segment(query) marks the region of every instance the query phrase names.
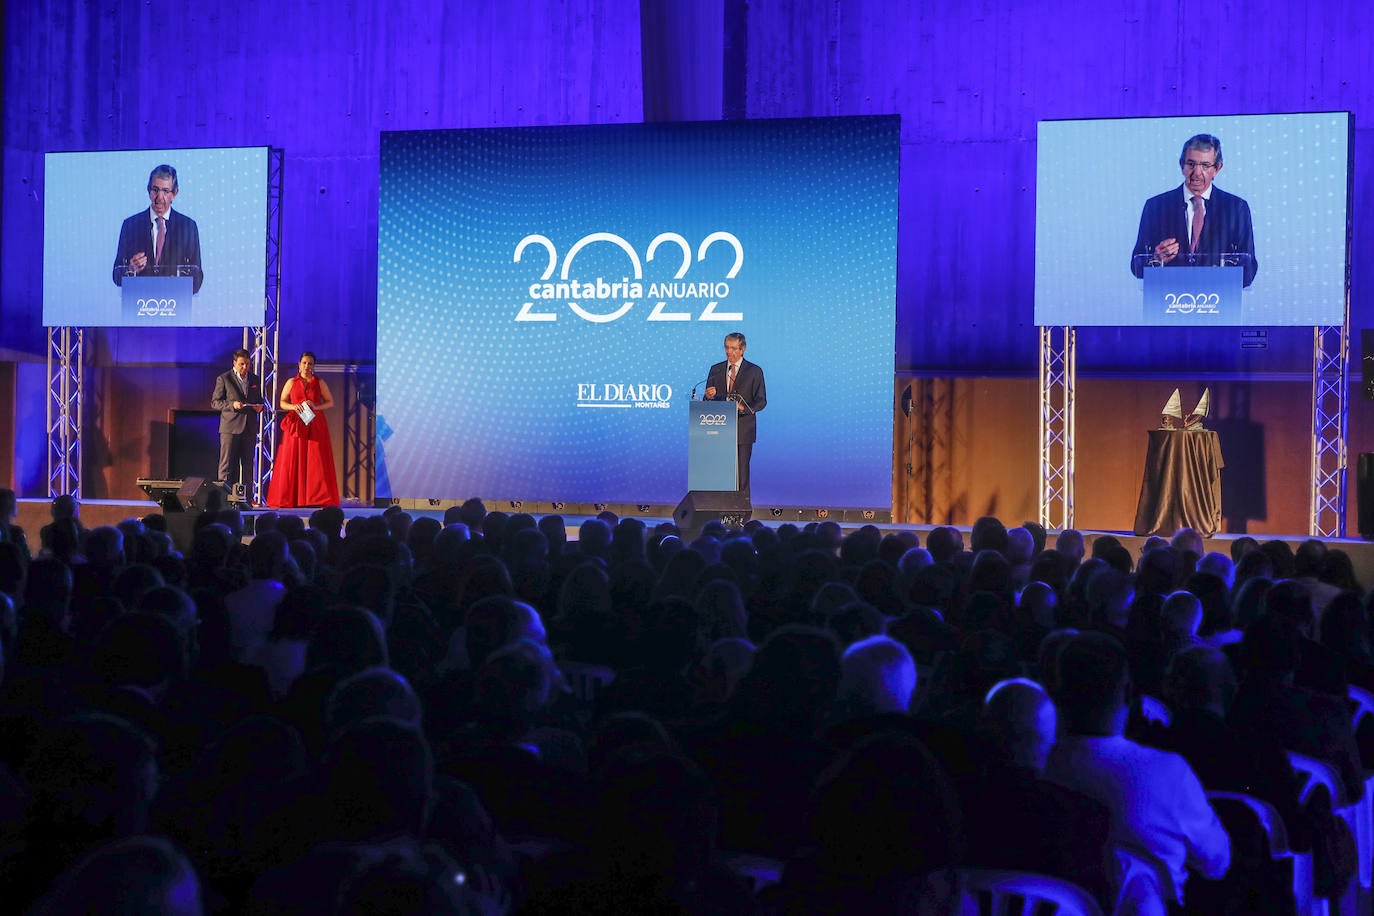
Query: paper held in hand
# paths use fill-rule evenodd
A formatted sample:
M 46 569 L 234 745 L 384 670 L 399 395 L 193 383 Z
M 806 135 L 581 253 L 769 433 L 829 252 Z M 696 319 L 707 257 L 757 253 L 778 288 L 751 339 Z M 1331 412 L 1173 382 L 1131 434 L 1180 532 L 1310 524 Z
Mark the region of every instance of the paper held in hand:
M 310 404 L 307 402 L 300 405 L 298 415 L 303 424 L 308 425 L 312 422 L 316 415 Z

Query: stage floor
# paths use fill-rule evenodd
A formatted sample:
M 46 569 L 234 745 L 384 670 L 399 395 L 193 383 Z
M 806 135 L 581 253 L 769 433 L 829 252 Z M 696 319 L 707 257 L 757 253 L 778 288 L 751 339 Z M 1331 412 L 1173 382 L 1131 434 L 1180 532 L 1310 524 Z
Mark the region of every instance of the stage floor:
M 157 511 L 157 504 L 148 501 L 83 500 L 81 504 L 81 520 L 88 527 L 115 524 L 126 518 L 139 517 Z M 1366 590 L 1374 586 L 1374 542 L 1356 538 L 1323 539 L 1329 545 L 1343 550 L 1351 557 L 1356 576 Z M 50 520 L 48 499 L 20 499 L 16 522 L 26 531 L 31 547 L 37 551 L 40 528 Z M 1113 535 L 1137 557 L 1146 539 L 1128 532 L 1107 530 L 1083 530 L 1088 546 L 1096 536 Z M 1242 534 L 1219 534 L 1205 540 L 1207 549 L 1229 554 L 1232 542 Z M 883 531 L 907 530 L 916 532 L 924 545 L 928 532 L 937 525 L 876 524 Z M 579 526 L 590 516 L 564 515 L 569 541 L 577 541 Z M 382 509 L 357 505 L 343 507 L 346 517 L 381 514 Z M 428 516 L 442 521 L 443 510 L 406 509 L 412 517 Z M 637 515 L 649 526 L 670 519 L 669 515 L 646 515 Z M 1295 548 L 1306 539 L 1306 534 L 1277 536 Z M 766 526 L 777 527 L 792 520 L 785 518 L 762 518 Z M 292 514 L 308 517 L 313 509 L 281 510 L 277 514 Z M 862 527 L 862 522 L 842 522 L 841 527 L 847 531 Z M 266 510 L 248 510 L 243 514 L 247 517 L 256 516 Z M 1050 531 L 1048 543 L 1053 544 L 1057 532 Z M 1273 535 L 1255 536 L 1261 541 L 1272 539 Z M 956 526 L 967 535 L 969 527 Z

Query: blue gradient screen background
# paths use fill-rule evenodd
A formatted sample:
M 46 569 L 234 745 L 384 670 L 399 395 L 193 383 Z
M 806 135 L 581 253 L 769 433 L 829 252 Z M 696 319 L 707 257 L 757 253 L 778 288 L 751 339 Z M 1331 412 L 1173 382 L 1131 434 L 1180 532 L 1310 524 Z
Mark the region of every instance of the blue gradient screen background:
M 1185 140 L 1201 132 L 1221 140 L 1224 165 L 1213 180 L 1216 187 L 1246 199 L 1251 209 L 1259 267 L 1253 284 L 1241 293 L 1241 310 L 1233 324 L 1248 326 L 1338 326 L 1344 323 L 1346 281 L 1351 117 L 1346 111 L 1296 114 L 1060 121 L 1044 121 L 1038 125 L 1035 268 L 1035 324 L 1039 326 L 1126 326 L 1158 323 L 1143 317 L 1143 283 L 1129 272 L 1143 204 L 1148 198 L 1182 185 L 1179 154 Z M 1189 326 L 1189 315 L 1177 315 L 1177 325 Z
M 471 497 L 579 502 L 677 503 L 687 486 L 687 407 L 694 384 L 700 396 L 709 366 L 723 358 L 723 335 L 737 330 L 748 336 L 747 358 L 766 372 L 768 405 L 760 415 L 751 472 L 753 504 L 890 508 L 899 144 L 898 116 L 790 120 L 385 132 L 381 135 L 378 267 L 378 496 L 455 499 Z M 548 273 L 548 283 L 578 281 L 594 288 L 531 296 Z M 661 283 L 674 283 L 678 297 L 653 294 Z
M 240 147 L 89 152 L 54 152 L 45 155 L 43 325 L 77 327 L 147 325 L 230 327 L 261 327 L 265 319 L 268 147 Z M 112 282 L 112 273 L 122 222 L 150 205 L 146 189 L 150 171 L 163 162 L 177 169 L 179 191 L 171 208 L 196 220 L 200 238 L 204 281 L 187 320 L 125 321 L 121 308 L 121 289 Z

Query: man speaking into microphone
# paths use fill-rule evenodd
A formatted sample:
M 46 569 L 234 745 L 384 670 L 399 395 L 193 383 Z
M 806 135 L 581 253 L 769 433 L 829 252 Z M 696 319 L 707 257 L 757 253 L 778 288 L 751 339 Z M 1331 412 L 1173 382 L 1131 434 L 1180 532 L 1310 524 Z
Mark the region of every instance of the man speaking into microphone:
M 1244 199 L 1214 186 L 1213 181 L 1223 167 L 1221 140 L 1209 134 L 1197 134 L 1185 142 L 1178 161 L 1184 182 L 1178 187 L 1148 199 L 1143 206 L 1132 262 L 1132 273 L 1142 279 L 1146 265 L 1177 266 L 1217 266 L 1224 263 L 1227 255 L 1249 255 L 1243 262 L 1243 287 L 1250 287 L 1258 269 L 1251 211 Z
M 737 475 L 738 491 L 746 501 L 750 500 L 750 463 L 753 445 L 756 440 L 756 414 L 766 407 L 766 393 L 764 373 L 761 367 L 744 359 L 746 340 L 744 334 L 733 331 L 724 338 L 725 360 L 715 364 L 709 369 L 704 396 L 706 400 L 731 400 L 735 402 L 737 413 Z
M 203 280 L 200 243 L 197 223 L 187 215 L 172 210 L 172 203 L 179 191 L 176 169 L 170 165 L 164 164 L 155 167 L 150 174 L 147 186 L 150 207 L 126 219 L 122 225 L 112 275 L 114 284 L 122 287 L 124 276 L 163 277 L 192 276 L 194 293 L 199 293 Z

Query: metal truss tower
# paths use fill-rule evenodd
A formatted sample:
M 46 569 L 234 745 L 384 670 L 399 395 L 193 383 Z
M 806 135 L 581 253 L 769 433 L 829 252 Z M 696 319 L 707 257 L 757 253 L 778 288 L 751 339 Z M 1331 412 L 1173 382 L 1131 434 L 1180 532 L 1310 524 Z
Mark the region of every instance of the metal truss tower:
M 1347 299 L 1344 322 L 1341 326 L 1313 327 L 1313 362 L 1312 371 L 1313 411 L 1309 534 L 1315 537 L 1345 537 L 1348 469 L 1347 439 L 1348 427 L 1349 308 Z
M 48 393 L 46 415 L 48 496 L 53 497 L 63 495 L 81 496 L 82 469 L 83 361 L 84 329 L 69 327 L 48 327 L 47 371 Z
M 263 326 L 243 328 L 243 347 L 249 351 L 251 364 L 261 379 L 264 399 L 268 407 L 258 415 L 259 431 L 254 452 L 252 492 L 243 495 L 257 506 L 265 504 L 277 443 L 278 425 L 275 420 L 279 394 L 278 350 L 279 338 L 283 185 L 283 149 L 271 148 L 268 153 L 265 296 Z
M 1050 529 L 1066 529 L 1074 526 L 1074 464 L 1076 353 L 1076 333 L 1074 327 L 1039 327 L 1039 387 L 1040 405 L 1039 428 L 1039 523 Z

